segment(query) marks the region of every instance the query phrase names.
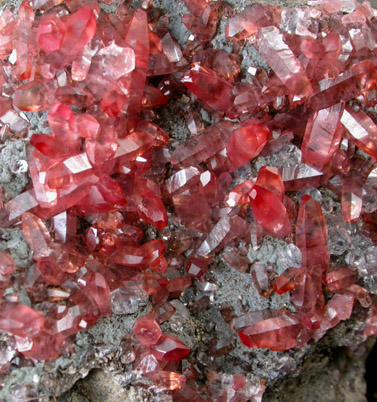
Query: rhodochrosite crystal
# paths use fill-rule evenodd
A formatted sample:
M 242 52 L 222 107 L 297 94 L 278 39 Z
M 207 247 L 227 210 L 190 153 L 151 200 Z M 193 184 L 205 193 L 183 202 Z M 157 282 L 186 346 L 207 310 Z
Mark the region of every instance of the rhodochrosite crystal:
M 23 355 L 23 361 L 49 361 L 76 351 L 72 346 L 77 332 L 87 330 L 103 317 L 139 314 L 122 337 L 119 360 L 137 384 L 159 393 L 171 393 L 172 401 L 260 401 L 266 386 L 235 360 L 233 374 L 220 374 L 220 358 L 241 345 L 279 352 L 313 343 L 355 312 L 366 319 L 359 338 L 377 334 L 376 306 L 372 299 L 375 268 L 372 242 L 377 243 L 376 190 L 377 126 L 371 109 L 377 105 L 377 36 L 376 13 L 368 3 L 316 1 L 298 10 L 255 3 L 238 12 L 222 1 L 182 0 L 180 6 L 188 8 L 181 21 L 189 32 L 186 42 L 169 31 L 169 17 L 147 0 L 138 9 L 132 1 L 121 2 L 103 1 L 116 12 L 106 13 L 99 2 L 81 0 L 21 2 L 16 19 L 8 6 L 0 14 L 0 144 L 10 144 L 15 140 L 26 143 L 26 157 L 10 168 L 14 176 L 29 169 L 31 183 L 11 200 L 11 193 L 0 187 L 0 228 L 21 228 L 30 252 L 27 269 L 16 265 L 11 242 L 0 242 L 0 329 L 10 340 L 0 373 L 10 373 L 16 364 L 12 356 Z M 240 337 L 219 336 L 217 325 L 186 332 L 185 325 L 200 322 L 203 310 L 218 308 L 224 320 Z M 230 292 L 246 310 L 237 318 L 230 300 L 224 300 L 228 291 L 216 293 L 221 286 Z M 369 245 L 364 259 L 351 238 Z M 271 259 L 258 256 L 270 254 L 257 249 L 281 246 Z M 240 280 L 217 279 L 231 268 Z M 268 297 L 271 309 L 252 311 L 251 305 L 265 305 Z M 259 52 L 258 65 L 250 65 L 248 54 Z M 212 41 L 225 25 L 225 37 Z M 206 330 L 212 332 L 208 338 L 197 335 Z M 199 351 L 203 342 L 210 356 Z M 227 41 L 220 50 L 214 44 Z

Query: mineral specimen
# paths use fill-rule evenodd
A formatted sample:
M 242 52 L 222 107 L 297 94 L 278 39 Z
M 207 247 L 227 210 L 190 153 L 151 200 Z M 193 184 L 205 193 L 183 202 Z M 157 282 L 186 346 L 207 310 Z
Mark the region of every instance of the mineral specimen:
M 7 193 L 1 202 L 0 227 L 21 227 L 32 256 L 25 273 L 7 252 L 0 251 L 0 329 L 8 338 L 0 373 L 9 374 L 21 354 L 27 362 L 56 360 L 61 354 L 75 353 L 72 344 L 77 333 L 88 329 L 105 316 L 133 314 L 150 301 L 153 308 L 136 318 L 130 334 L 123 334 L 121 364 L 128 364 L 137 381 L 157 392 L 170 392 L 174 401 L 213 401 L 261 401 L 265 387 L 263 381 L 240 372 L 231 375 L 216 372 L 215 359 L 231 353 L 237 344 L 229 336 L 209 341 L 210 357 L 196 353 L 194 342 L 187 342 L 180 330 L 190 314 L 181 302 L 193 295 L 187 306 L 197 314 L 217 305 L 214 272 L 221 259 L 265 298 L 291 293 L 286 308 L 251 311 L 237 317 L 229 305 L 221 305 L 222 316 L 246 347 L 282 351 L 318 341 L 330 329 L 351 317 L 355 304 L 367 319 L 359 335 L 366 337 L 377 334 L 376 307 L 369 292 L 376 261 L 373 253 L 363 260 L 354 250 L 330 253 L 328 233 L 338 231 L 336 220 L 325 216 L 331 208 L 321 198 L 325 192 L 342 205 L 343 221 L 338 225 L 353 225 L 346 236 L 362 233 L 377 242 L 376 189 L 377 127 L 369 108 L 376 106 L 377 76 L 376 72 L 377 36 L 376 13 L 368 3 L 315 1 L 296 14 L 287 9 L 255 3 L 236 13 L 222 1 L 184 0 L 188 13 L 181 18 L 190 35 L 182 48 L 169 30 L 169 19 L 148 0 L 139 9 L 128 2 L 113 5 L 115 14 L 106 13 L 96 1 L 22 1 L 15 19 L 9 6 L 0 15 L 1 98 L 0 103 L 0 141 L 22 138 L 27 146 L 27 162 L 32 184 L 11 200 Z M 275 261 L 258 261 L 256 251 L 271 237 L 291 250 L 284 270 L 275 273 Z M 165 107 L 174 107 L 178 118 L 186 121 L 188 130 L 178 136 L 162 120 Z M 212 41 L 220 19 L 226 19 L 227 50 L 214 48 Z M 242 48 L 254 44 L 270 71 L 249 64 Z M 201 385 L 195 381 L 202 369 Z M 43 116 L 45 122 L 32 123 Z

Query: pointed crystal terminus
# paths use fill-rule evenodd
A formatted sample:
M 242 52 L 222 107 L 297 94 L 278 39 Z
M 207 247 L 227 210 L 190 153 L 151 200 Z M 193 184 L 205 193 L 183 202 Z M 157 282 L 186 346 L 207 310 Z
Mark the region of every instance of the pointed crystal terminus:
M 285 187 L 279 169 L 267 166 L 264 166 L 259 170 L 257 179 L 256 184 L 270 191 L 276 195 L 282 202 L 284 197 L 285 191 Z
M 312 94 L 313 90 L 311 83 L 305 72 L 304 68 L 288 46 L 284 41 L 283 35 L 278 28 L 269 26 L 271 27 L 262 28 L 259 33 L 259 37 L 260 41 L 259 46 L 259 50 L 262 57 L 268 64 L 283 83 L 289 90 L 291 94 L 290 98 L 295 102 L 301 102 Z
M 257 3 L 253 3 L 235 16 L 228 20 L 225 28 L 225 32 L 227 39 L 237 41 L 245 39 L 253 35 L 256 35 L 261 28 L 273 25 L 279 26 L 281 10 L 273 6 Z
M 279 238 L 285 238 L 292 230 L 292 226 L 285 207 L 281 200 L 272 192 L 256 184 L 253 187 L 250 193 L 249 198 L 255 219 L 262 227 L 268 233 Z
M 225 120 L 218 123 L 213 124 L 210 126 L 203 132 L 199 135 L 191 138 L 178 146 L 174 152 L 171 159 L 173 164 L 180 164 L 185 167 L 193 166 L 206 161 L 221 151 L 226 147 L 235 125 L 231 122 Z
M 183 342 L 171 335 L 162 334 L 159 340 L 156 344 L 151 347 L 151 351 L 154 356 L 160 361 L 171 362 L 175 361 L 179 361 L 188 356 L 190 352 L 190 348 L 186 346 Z
M 256 123 L 252 118 L 248 120 L 244 121 L 238 129 L 234 130 L 226 147 L 227 155 L 230 161 L 231 166 L 230 171 L 234 171 L 253 159 L 258 156 L 267 142 L 270 136 L 270 130 L 264 125 Z
M 196 63 L 191 69 L 185 73 L 181 79 L 181 82 L 196 96 L 203 102 L 215 109 L 223 112 L 227 111 L 231 106 L 231 98 L 233 87 L 228 81 L 220 76 L 214 71 L 207 67 Z
M 300 334 L 304 329 L 298 316 L 294 314 L 289 314 L 287 315 L 282 315 L 257 322 L 252 325 L 245 328 L 238 333 L 242 343 L 247 346 L 253 348 L 267 348 L 274 351 L 282 351 L 295 347 Z
M 346 176 L 343 183 L 342 192 L 342 197 L 341 202 L 344 220 L 347 222 L 356 222 L 360 216 L 362 209 L 362 200 L 363 184 L 364 180 L 360 173 L 356 171 L 352 171 L 349 175 Z
M 0 330 L 17 336 L 24 337 L 33 335 L 39 332 L 43 328 L 45 320 L 42 313 L 22 304 L 14 303 L 5 303 L 0 306 Z
M 302 255 L 302 266 L 308 269 L 312 269 L 319 270 L 318 273 L 321 276 L 328 266 L 329 256 L 327 245 L 328 235 L 326 222 L 320 205 L 313 199 L 309 196 L 305 195 L 301 199 L 296 226 L 296 244 L 301 251 Z
M 362 150 L 376 159 L 377 159 L 377 126 L 371 118 L 362 110 L 355 112 L 350 106 L 346 106 L 343 113 L 341 118 L 341 122 L 346 129 L 350 139 Z
M 149 51 L 149 42 L 148 31 L 147 14 L 144 10 L 136 9 L 129 24 L 125 37 L 125 41 L 128 46 L 134 50 L 135 58 L 135 69 L 130 73 L 131 81 L 129 92 L 130 96 L 127 105 L 127 113 L 131 115 L 136 115 L 140 113 L 142 105 L 142 102 L 147 74 Z
M 343 131 L 340 121 L 343 111 L 343 107 L 342 103 L 338 103 L 338 104 L 328 108 L 322 109 L 314 113 L 309 119 L 306 126 L 304 137 L 301 149 L 302 155 L 302 161 L 318 170 L 322 171 L 326 164 L 328 164 L 335 152 L 338 148 L 340 143 Z
M 133 331 L 136 336 L 138 340 L 142 345 L 149 346 L 155 345 L 159 340 L 162 335 L 161 329 L 159 325 L 152 315 L 146 315 L 138 318 L 135 322 L 133 327 Z

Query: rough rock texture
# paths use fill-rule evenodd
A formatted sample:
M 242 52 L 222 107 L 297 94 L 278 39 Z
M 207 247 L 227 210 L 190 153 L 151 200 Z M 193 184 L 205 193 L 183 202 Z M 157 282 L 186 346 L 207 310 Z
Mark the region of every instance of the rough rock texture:
M 249 310 L 257 310 L 265 308 L 278 309 L 288 304 L 288 296 L 273 295 L 270 299 L 259 297 L 249 273 L 239 273 L 231 268 L 219 258 L 216 270 L 209 274 L 207 279 L 217 287 L 215 294 L 205 294 L 194 288 L 189 288 L 175 304 L 177 311 L 170 321 L 163 325 L 163 330 L 180 337 L 192 350 L 192 356 L 200 367 L 212 367 L 218 371 L 228 373 L 243 372 L 258 376 L 266 380 L 267 389 L 263 401 L 326 402 L 365 402 L 364 362 L 374 340 L 357 346 L 361 340 L 357 332 L 361 324 L 356 318 L 359 312 L 355 311 L 352 319 L 342 323 L 332 330 L 319 343 L 307 345 L 303 349 L 277 353 L 263 350 L 245 348 L 225 322 L 218 309 L 227 301 L 238 315 Z M 58 400 L 64 402 L 159 401 L 161 397 L 137 385 L 143 382 L 142 378 L 130 373 L 130 365 L 124 365 L 121 360 L 120 345 L 121 338 L 130 331 L 136 317 L 150 311 L 150 304 L 140 308 L 138 314 L 117 316 L 100 320 L 93 328 L 77 335 L 74 354 L 47 364 L 38 363 L 31 367 L 13 368 L 10 375 L 0 379 L 0 401 L 9 402 L 26 400 L 18 397 L 20 384 L 30 384 L 30 389 L 38 390 L 41 400 Z M 0 145 L 0 184 L 3 188 L 5 201 L 20 193 L 28 182 L 27 173 L 14 166 L 16 161 L 25 159 L 24 140 L 16 140 Z M 374 247 L 368 240 L 358 234 L 357 225 L 347 225 L 344 234 L 330 235 L 329 247 L 341 259 L 359 261 L 360 275 L 364 266 L 360 260 L 368 247 Z M 256 251 L 250 249 L 248 255 L 251 263 L 255 260 L 275 264 L 275 272 L 279 274 L 295 260 L 294 249 L 291 262 L 286 260 L 287 251 L 285 243 L 267 236 L 261 248 Z M 0 229 L 0 250 L 8 250 L 19 266 L 26 267 L 28 258 L 27 247 L 20 229 Z M 252 165 L 244 170 L 245 177 L 258 171 L 259 167 L 267 164 L 278 167 L 295 163 L 300 158 L 299 150 L 290 144 L 283 150 L 267 159 L 262 157 L 255 160 Z M 167 0 L 155 0 L 155 6 L 165 9 L 171 21 L 170 29 L 182 46 L 189 34 L 180 21 L 180 15 L 186 12 L 183 4 Z M 163 119 L 162 126 L 175 140 L 182 141 L 186 138 L 187 131 L 182 118 L 176 116 L 174 104 L 168 104 L 161 114 Z M 327 219 L 335 219 L 340 212 L 340 204 L 330 191 L 309 190 L 311 196 L 321 203 Z M 213 359 L 207 353 L 210 341 L 215 337 L 228 338 L 236 346 L 228 355 Z M 242 69 L 251 64 L 265 66 L 252 45 L 244 47 Z M 211 306 L 207 311 L 197 313 L 192 305 L 203 296 L 209 297 Z M 215 46 L 227 49 L 224 33 L 224 21 L 213 42 Z M 233 7 L 240 9 L 251 2 L 246 0 L 228 0 Z M 377 294 L 377 281 L 371 280 L 367 283 L 371 292 Z M 41 130 L 42 115 L 34 121 L 35 130 Z M 278 5 L 298 5 L 299 1 L 283 0 Z M 202 116 L 206 122 L 213 122 L 212 117 Z M 115 6 L 105 6 L 108 12 Z M 23 303 L 28 304 L 26 294 Z

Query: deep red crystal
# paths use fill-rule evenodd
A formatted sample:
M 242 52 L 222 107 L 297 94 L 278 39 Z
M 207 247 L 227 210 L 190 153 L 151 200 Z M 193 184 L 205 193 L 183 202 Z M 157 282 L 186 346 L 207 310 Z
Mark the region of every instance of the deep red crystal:
M 178 339 L 171 335 L 163 334 L 160 338 L 157 344 L 153 345 L 151 349 L 152 354 L 160 361 L 170 362 L 173 361 L 177 361 L 181 360 L 189 355 L 190 349 L 182 342 Z

